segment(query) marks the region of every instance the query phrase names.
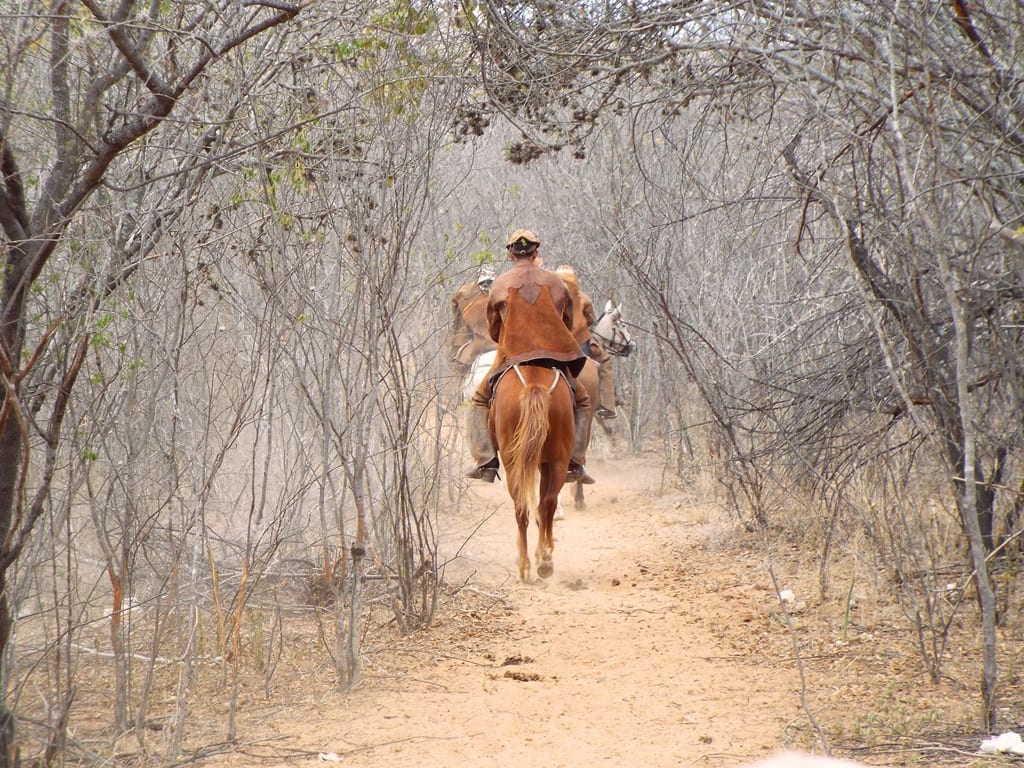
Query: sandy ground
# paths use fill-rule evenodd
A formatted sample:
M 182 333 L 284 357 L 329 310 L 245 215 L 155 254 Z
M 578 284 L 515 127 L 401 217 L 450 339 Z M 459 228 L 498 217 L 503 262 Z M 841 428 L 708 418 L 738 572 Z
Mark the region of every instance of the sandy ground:
M 203 762 L 207 765 L 309 765 L 336 762 L 354 768 L 406 765 L 428 768 L 459 766 L 577 767 L 592 766 L 736 766 L 767 757 L 785 744 L 787 727 L 800 720 L 799 673 L 786 652 L 786 631 L 777 619 L 778 601 L 757 551 L 718 543 L 735 524 L 689 500 L 683 490 L 663 491 L 660 472 L 636 458 L 620 465 L 593 459 L 589 467 L 600 482 L 587 488 L 587 508 L 577 511 L 565 495 L 565 518 L 556 523 L 555 575 L 547 581 L 518 582 L 514 515 L 503 485 L 472 484 L 460 510 L 442 523 L 442 550 L 448 559 L 443 576 L 450 592 L 431 630 L 404 639 L 396 650 L 368 649 L 364 682 L 352 692 L 320 694 L 272 708 L 261 706 L 242 711 L 238 752 Z

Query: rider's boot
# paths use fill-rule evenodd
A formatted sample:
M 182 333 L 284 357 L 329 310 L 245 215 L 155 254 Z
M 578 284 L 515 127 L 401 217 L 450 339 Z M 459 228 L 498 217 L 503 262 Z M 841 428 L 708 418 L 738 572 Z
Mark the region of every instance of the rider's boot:
M 573 454 L 568 467 L 566 482 L 579 482 L 583 484 L 594 484 L 595 480 L 587 473 L 585 468 L 586 440 L 587 436 L 585 422 L 587 415 L 584 409 L 577 408 L 575 412 L 575 440 Z
M 483 480 L 487 482 L 493 482 L 498 475 L 499 463 L 497 455 L 491 440 L 488 423 L 488 408 L 475 405 L 470 410 L 468 429 L 468 437 L 470 445 L 470 450 L 477 465 L 465 473 L 466 478 Z

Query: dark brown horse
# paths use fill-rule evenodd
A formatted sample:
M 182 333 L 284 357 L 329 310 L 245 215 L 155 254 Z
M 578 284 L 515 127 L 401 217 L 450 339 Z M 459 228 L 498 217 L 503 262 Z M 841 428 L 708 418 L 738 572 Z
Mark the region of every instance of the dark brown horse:
M 572 393 L 563 373 L 559 369 L 533 365 L 519 365 L 508 370 L 496 384 L 490 414 L 490 430 L 505 470 L 507 488 L 514 504 L 518 528 L 519 568 L 521 581 L 530 581 L 531 566 L 527 544 L 527 531 L 531 515 L 536 520 L 538 535 L 536 553 L 538 577 L 547 578 L 553 573 L 553 524 L 559 493 L 564 483 L 573 448 L 575 431 Z

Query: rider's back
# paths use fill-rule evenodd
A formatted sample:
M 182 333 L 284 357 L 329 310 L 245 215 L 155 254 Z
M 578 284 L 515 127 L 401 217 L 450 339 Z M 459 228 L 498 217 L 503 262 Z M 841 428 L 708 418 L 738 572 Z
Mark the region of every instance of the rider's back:
M 498 343 L 499 355 L 509 364 L 542 358 L 570 364 L 582 358 L 582 352 L 571 332 L 573 313 L 572 298 L 562 280 L 553 273 L 532 264 L 516 264 L 513 268 L 498 278 L 492 286 L 487 311 L 490 336 Z

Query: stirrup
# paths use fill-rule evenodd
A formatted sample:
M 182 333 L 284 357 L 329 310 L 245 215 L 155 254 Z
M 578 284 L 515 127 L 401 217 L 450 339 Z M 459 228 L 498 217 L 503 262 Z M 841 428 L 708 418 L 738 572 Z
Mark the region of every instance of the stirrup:
M 616 418 L 617 414 L 615 410 L 611 410 L 603 406 L 601 406 L 596 410 L 595 415 L 603 420 L 610 420 Z
M 498 463 L 497 459 L 492 459 L 483 465 L 474 467 L 465 473 L 466 478 L 483 480 L 491 484 L 497 478 L 498 472 Z
M 575 462 L 570 462 L 567 472 L 566 483 L 575 482 L 579 482 L 583 484 L 594 484 L 596 481 L 586 473 L 585 467 Z

